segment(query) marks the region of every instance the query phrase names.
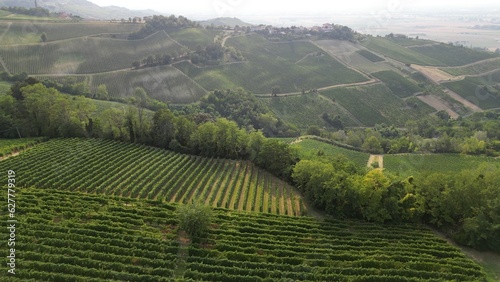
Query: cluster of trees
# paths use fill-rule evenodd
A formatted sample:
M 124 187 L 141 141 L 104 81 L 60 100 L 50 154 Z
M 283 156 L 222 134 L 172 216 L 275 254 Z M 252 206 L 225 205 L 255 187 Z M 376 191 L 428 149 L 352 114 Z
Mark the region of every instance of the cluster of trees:
M 500 112 L 487 112 L 475 113 L 468 117 L 451 120 L 446 112 L 439 112 L 435 115 L 407 122 L 405 129 L 378 123 L 374 128 L 341 130 L 333 133 L 321 131 L 319 135 L 329 138 L 372 153 L 410 153 L 414 152 L 435 153 L 457 153 L 477 155 L 482 154 L 490 156 L 500 156 Z
M 140 61 L 134 61 L 132 64 L 132 68 L 137 69 L 138 69 L 142 67 L 151 67 L 171 64 L 172 62 L 178 59 L 178 54 L 157 54 L 154 56 L 150 55 L 146 58 L 145 58 Z
M 296 153 L 284 143 L 273 140 L 266 139 L 261 131 L 257 131 L 252 127 L 240 128 L 236 122 L 223 118 L 214 118 L 202 112 L 183 114 L 174 112 L 167 108 L 160 109 L 153 114 L 146 114 L 145 109 L 149 99 L 143 88 L 136 88 L 128 106 L 121 108 L 109 108 L 97 114 L 93 101 L 83 96 L 71 96 L 62 94 L 56 89 L 47 87 L 32 77 L 24 81 L 16 84 L 12 87 L 10 95 L 0 95 L 0 107 L 3 111 L 0 117 L 0 138 L 30 137 L 94 137 L 141 143 L 184 153 L 213 157 L 237 159 L 248 159 L 278 176 L 285 178 L 290 177 L 292 167 L 297 160 Z
M 461 244 L 480 249 L 500 250 L 500 192 L 498 184 L 500 180 L 500 169 L 494 166 L 490 167 L 485 165 L 479 168 L 451 173 L 431 173 L 412 176 L 405 178 L 395 176 L 381 170 L 361 170 L 342 156 L 330 159 L 301 160 L 294 167 L 292 177 L 297 187 L 313 205 L 336 217 L 357 218 L 381 223 L 386 222 L 400 223 L 405 222 L 423 222 L 439 228 Z
M 270 40 L 283 40 L 320 39 L 331 39 L 352 41 L 356 41 L 360 35 L 357 32 L 346 26 L 331 23 L 324 27 L 312 28 L 306 28 L 294 26 L 288 27 L 280 27 L 280 28 L 269 26 L 254 31 Z
M 131 40 L 142 39 L 158 31 L 174 28 L 201 27 L 199 24 L 186 18 L 187 17 L 180 16 L 176 17 L 175 15 L 171 15 L 167 17 L 160 15 L 155 15 L 147 20 L 145 25 L 138 31 L 130 34 L 128 38 Z
M 28 78 L 28 74 L 24 72 L 23 72 L 19 74 L 10 74 L 6 72 L 0 72 L 0 80 L 12 82 L 18 82 L 26 80 Z
M 32 16 L 43 17 L 49 17 L 51 16 L 51 12 L 47 9 L 39 7 L 35 8 L 31 8 L 19 7 L 15 6 L 13 7 L 1 7 L 0 9 L 3 10 L 11 12 L 11 13 L 28 15 Z
M 277 117 L 265 106 L 249 92 L 240 88 L 235 90 L 216 90 L 210 93 L 201 99 L 200 104 L 201 110 L 214 116 L 224 117 L 237 122 L 240 127 L 261 130 L 265 136 L 272 137 L 278 136 L 285 137 L 300 136 L 300 131 L 295 127 L 286 123 Z

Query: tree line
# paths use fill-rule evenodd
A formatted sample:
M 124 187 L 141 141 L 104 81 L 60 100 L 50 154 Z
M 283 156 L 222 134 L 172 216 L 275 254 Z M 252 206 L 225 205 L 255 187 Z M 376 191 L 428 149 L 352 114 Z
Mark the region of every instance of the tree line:
M 314 206 L 337 218 L 356 218 L 381 223 L 398 223 L 407 222 L 428 224 L 442 231 L 460 244 L 482 250 L 500 251 L 500 186 L 500 167 L 485 164 L 477 168 L 450 173 L 439 173 L 429 172 L 407 177 L 400 177 L 378 169 L 367 170 L 357 167 L 343 156 L 332 158 L 326 158 L 315 160 L 301 160 L 293 167 L 292 178 L 297 187 Z
M 146 20 L 146 24 L 138 31 L 130 34 L 128 37 L 129 40 L 133 40 L 142 39 L 158 31 L 165 30 L 171 28 L 202 27 L 197 23 L 190 20 L 183 16 L 179 16 L 171 15 L 167 17 L 160 15 L 154 15 L 154 16 Z

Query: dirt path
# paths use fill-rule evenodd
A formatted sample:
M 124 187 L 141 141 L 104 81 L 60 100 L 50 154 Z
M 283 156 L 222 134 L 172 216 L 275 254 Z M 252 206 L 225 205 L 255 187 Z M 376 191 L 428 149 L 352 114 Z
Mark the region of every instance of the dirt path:
M 11 157 L 14 157 L 18 155 L 22 152 L 24 151 L 18 151 L 13 153 L 12 153 L 8 155 L 1 157 L 0 156 L 0 161 L 7 159 Z
M 469 108 L 474 112 L 478 112 L 483 110 L 482 109 L 476 105 L 466 99 L 454 92 L 449 89 L 445 88 L 444 91 L 447 94 L 451 97 L 464 105 Z
M 383 161 L 383 155 L 375 155 L 371 154 L 368 161 L 367 166 L 368 167 L 372 168 L 372 164 L 376 162 L 377 164 L 378 162 L 378 169 L 382 170 L 384 168 Z
M 500 60 L 500 58 L 496 57 L 494 58 L 492 58 L 484 60 L 478 61 L 464 65 L 453 67 L 441 67 L 441 69 L 453 69 L 467 67 L 491 61 Z
M 175 277 L 179 279 L 183 278 L 185 272 L 187 267 L 187 260 L 189 256 L 189 247 L 191 243 L 191 239 L 190 239 L 188 234 L 184 231 L 179 231 L 177 241 L 179 244 L 179 248 L 176 261 L 176 267 L 174 273 Z
M 464 79 L 464 76 L 454 76 L 439 69 L 438 67 L 424 66 L 412 64 L 411 67 L 412 68 L 420 72 L 425 76 L 432 81 L 439 84 L 443 82 L 457 81 L 460 80 Z
M 456 119 L 459 117 L 459 114 L 454 111 L 447 105 L 445 103 L 435 96 L 431 95 L 421 95 L 416 97 L 418 98 L 418 99 L 437 110 L 438 111 L 444 110 L 445 111 L 449 114 L 451 118 Z

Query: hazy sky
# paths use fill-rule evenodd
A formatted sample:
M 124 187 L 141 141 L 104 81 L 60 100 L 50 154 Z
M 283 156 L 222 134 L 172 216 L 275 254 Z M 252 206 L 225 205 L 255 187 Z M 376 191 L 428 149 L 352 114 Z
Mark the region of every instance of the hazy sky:
M 360 11 L 372 13 L 395 13 L 425 7 L 456 7 L 460 6 L 465 8 L 491 6 L 500 8 L 499 0 L 370 0 L 325 1 L 323 0 L 289 1 L 281 0 L 174 0 L 169 1 L 147 0 L 89 0 L 101 6 L 107 6 L 112 5 L 124 7 L 131 9 L 151 9 L 170 14 L 183 15 L 187 17 L 197 17 L 201 16 L 209 18 L 220 17 L 267 16 L 277 16 L 304 15 L 302 16 L 333 14 L 336 12 L 350 12 L 354 13 Z

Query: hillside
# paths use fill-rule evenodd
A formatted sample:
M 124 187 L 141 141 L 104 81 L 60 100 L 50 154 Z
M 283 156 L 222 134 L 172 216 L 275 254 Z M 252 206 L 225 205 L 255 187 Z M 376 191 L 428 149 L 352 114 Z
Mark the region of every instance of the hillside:
M 197 22 L 203 26 L 212 26 L 212 25 L 217 27 L 220 26 L 226 26 L 233 27 L 238 26 L 243 27 L 252 26 L 252 24 L 247 23 L 237 18 L 233 17 L 234 18 L 228 17 L 222 17 L 218 18 L 211 19 L 207 20 L 199 21 Z
M 187 279 L 221 281 L 275 281 L 281 279 L 292 279 L 296 281 L 332 281 L 336 280 L 365 281 L 381 280 L 392 281 L 452 280 L 463 281 L 484 280 L 484 274 L 479 267 L 457 249 L 438 237 L 428 228 L 417 225 L 392 226 L 376 225 L 353 221 L 342 221 L 330 220 L 321 222 L 305 217 L 292 217 L 232 212 L 218 209 L 206 239 L 191 241 L 178 230 L 178 221 L 175 215 L 176 206 L 158 201 L 147 201 L 50 189 L 25 188 L 16 193 L 16 203 L 20 208 L 17 214 L 16 248 L 22 249 L 22 256 L 16 256 L 16 266 L 30 271 L 19 271 L 6 281 L 26 281 L 30 279 L 38 281 L 102 281 L 102 279 L 136 281 L 170 281 L 174 279 Z M 10 255 L 6 247 L 1 252 L 4 257 Z M 7 235 L 10 229 L 2 228 L 2 234 Z M 0 270 L 7 272 L 7 266 L 3 263 Z
M 105 20 L 116 19 L 120 20 L 122 18 L 128 19 L 130 17 L 139 17 L 150 16 L 156 14 L 160 14 L 159 12 L 152 10 L 131 10 L 121 7 L 114 6 L 102 7 L 95 4 L 89 1 L 83 0 L 38 0 L 37 2 L 39 6 L 47 9 L 52 12 L 64 12 L 70 14 L 77 15 L 87 19 L 94 19 Z M 34 1 L 30 0 L 0 0 L 0 6 L 15 6 L 29 8 L 34 8 Z

